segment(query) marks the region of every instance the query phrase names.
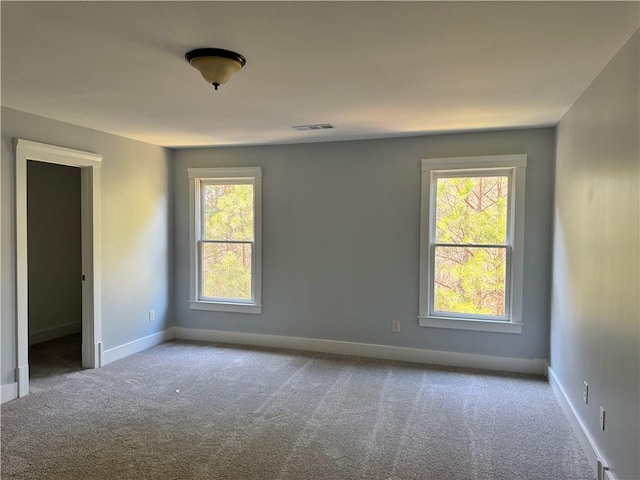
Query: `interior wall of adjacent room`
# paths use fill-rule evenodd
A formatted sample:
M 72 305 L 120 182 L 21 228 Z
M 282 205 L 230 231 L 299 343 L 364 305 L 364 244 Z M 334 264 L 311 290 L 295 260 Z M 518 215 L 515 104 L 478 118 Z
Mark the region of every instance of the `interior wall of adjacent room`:
M 639 146 L 639 74 L 640 38 L 638 31 L 603 71 L 563 118 L 557 129 L 556 203 L 554 216 L 552 329 L 551 334 L 551 368 L 616 479 L 640 479 L 640 389 L 639 216 L 640 155 Z M 589 384 L 589 402 L 585 404 L 582 397 L 583 380 Z M 599 428 L 600 406 L 605 407 L 605 432 Z
M 41 162 L 28 161 L 27 166 L 28 249 L 29 255 L 28 267 L 29 289 L 29 343 L 33 344 L 81 331 L 82 312 L 81 203 L 81 170 L 77 168 Z
M 208 148 L 176 150 L 174 168 L 175 313 L 179 327 L 323 339 L 528 359 L 548 357 L 549 296 L 554 150 L 554 128 L 426 136 L 377 140 L 229 148 Z M 523 331 L 520 335 L 418 327 L 421 158 L 527 153 L 524 278 Z M 187 169 L 191 167 L 228 167 L 233 166 L 259 166 L 263 167 L 263 313 L 259 315 L 189 310 L 189 195 Z M 391 333 L 391 320 L 401 321 L 401 333 Z
M 171 325 L 169 292 L 170 286 L 170 207 L 168 199 L 171 151 L 160 147 L 44 118 L 7 108 L 2 108 L 1 164 L 2 170 L 2 213 L 1 217 L 2 293 L 1 343 L 2 359 L 0 377 L 3 384 L 13 382 L 16 357 L 15 262 L 15 161 L 13 141 L 18 138 L 102 154 L 100 220 L 102 243 L 100 252 L 102 267 L 102 331 L 103 349 L 107 350 L 164 330 Z M 148 312 L 155 309 L 155 322 L 148 322 Z

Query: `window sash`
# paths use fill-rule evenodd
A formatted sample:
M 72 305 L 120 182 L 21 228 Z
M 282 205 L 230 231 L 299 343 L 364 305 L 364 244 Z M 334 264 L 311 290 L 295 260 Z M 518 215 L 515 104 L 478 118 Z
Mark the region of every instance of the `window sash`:
M 514 238 L 514 204 L 515 200 L 514 177 L 515 168 L 484 168 L 478 169 L 474 168 L 451 170 L 440 169 L 431 171 L 429 188 L 430 198 L 430 205 L 428 221 L 428 249 L 429 253 L 428 270 L 427 312 L 430 317 L 445 319 L 474 319 L 486 321 L 494 321 L 507 322 L 511 321 L 512 275 L 512 257 Z M 507 219 L 505 244 L 461 243 L 445 243 L 436 241 L 437 183 L 438 179 L 455 178 L 485 178 L 499 176 L 507 177 Z M 464 313 L 435 310 L 435 276 L 436 270 L 435 257 L 436 247 L 501 248 L 505 250 L 506 263 L 505 280 L 505 304 L 504 315 L 499 316 L 476 313 Z
M 216 302 L 223 302 L 244 303 L 251 304 L 255 303 L 255 212 L 255 187 L 252 192 L 253 198 L 253 217 L 254 219 L 252 227 L 253 238 L 249 240 L 205 239 L 206 223 L 206 217 L 204 192 L 206 186 L 227 185 L 249 185 L 254 186 L 255 182 L 253 178 L 220 178 L 218 179 L 202 179 L 198 181 L 199 185 L 199 200 L 200 222 L 197 244 L 199 265 L 198 268 L 198 300 Z M 250 244 L 252 253 L 251 264 L 251 299 L 235 297 L 209 297 L 204 294 L 204 283 L 203 244 L 207 243 L 218 244 Z
M 205 187 L 209 186 L 224 185 L 250 185 L 254 188 L 252 192 L 253 198 L 253 222 L 252 229 L 253 237 L 250 241 L 255 241 L 256 232 L 255 215 L 256 215 L 255 182 L 253 178 L 222 178 L 218 179 L 204 179 L 198 180 L 199 202 L 199 210 L 200 214 L 198 234 L 198 241 L 226 241 L 231 242 L 231 240 L 226 238 L 206 239 L 206 212 L 204 207 L 205 201 L 204 195 Z
M 255 241 L 232 241 L 210 240 L 198 240 L 198 247 L 199 270 L 198 275 L 198 300 L 213 302 L 229 302 L 245 304 L 255 304 L 255 276 L 256 254 Z M 249 299 L 236 297 L 209 297 L 204 294 L 204 263 L 203 259 L 204 251 L 203 246 L 206 244 L 229 244 L 236 245 L 238 244 L 251 246 L 251 286 Z
M 510 271 L 511 273 L 511 265 L 512 249 L 510 245 L 489 245 L 467 244 L 450 244 L 432 243 L 430 247 L 429 291 L 428 299 L 429 303 L 428 308 L 428 312 L 430 317 L 461 319 L 476 318 L 489 321 L 509 321 L 511 314 L 510 310 L 511 302 L 511 293 L 512 285 Z M 435 253 L 437 247 L 470 248 L 492 248 L 505 250 L 505 277 L 504 281 L 505 295 L 504 302 L 505 306 L 504 311 L 504 315 L 493 315 L 478 313 L 467 313 L 436 310 L 435 305 L 435 284 L 436 262 Z

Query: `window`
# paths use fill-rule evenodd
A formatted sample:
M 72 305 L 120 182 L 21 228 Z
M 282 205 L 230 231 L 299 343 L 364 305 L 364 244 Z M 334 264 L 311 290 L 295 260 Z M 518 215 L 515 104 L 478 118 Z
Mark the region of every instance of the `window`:
M 421 326 L 517 333 L 521 333 L 524 208 L 524 198 L 526 155 L 502 155 L 504 156 L 428 159 L 422 160 L 422 187 L 419 321 Z
M 188 169 L 191 193 L 191 309 L 197 309 L 232 312 L 261 313 L 261 168 L 257 167 L 241 168 L 196 168 Z

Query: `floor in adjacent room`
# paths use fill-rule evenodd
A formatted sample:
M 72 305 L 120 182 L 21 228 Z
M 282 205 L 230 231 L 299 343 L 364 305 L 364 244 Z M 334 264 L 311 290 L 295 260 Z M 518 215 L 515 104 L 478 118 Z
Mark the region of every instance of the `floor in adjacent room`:
M 29 358 L 30 392 L 33 393 L 40 389 L 57 382 L 60 376 L 82 371 L 81 332 L 34 345 L 29 346 Z

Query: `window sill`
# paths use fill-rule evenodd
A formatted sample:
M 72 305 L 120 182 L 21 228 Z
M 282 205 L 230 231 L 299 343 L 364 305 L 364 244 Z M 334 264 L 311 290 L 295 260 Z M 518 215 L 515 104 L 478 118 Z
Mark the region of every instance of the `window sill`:
M 191 310 L 201 310 L 225 312 L 260 314 L 262 313 L 262 305 L 254 304 L 235 303 L 199 301 L 192 300 L 189 302 Z
M 422 327 L 427 327 L 453 329 L 492 332 L 505 333 L 520 334 L 522 325 L 521 323 L 498 321 L 493 321 L 469 319 L 438 318 L 426 316 L 419 316 L 419 325 Z

